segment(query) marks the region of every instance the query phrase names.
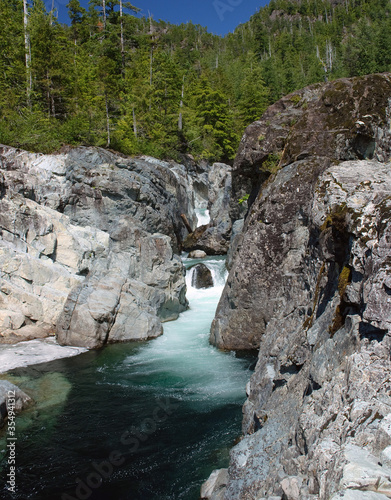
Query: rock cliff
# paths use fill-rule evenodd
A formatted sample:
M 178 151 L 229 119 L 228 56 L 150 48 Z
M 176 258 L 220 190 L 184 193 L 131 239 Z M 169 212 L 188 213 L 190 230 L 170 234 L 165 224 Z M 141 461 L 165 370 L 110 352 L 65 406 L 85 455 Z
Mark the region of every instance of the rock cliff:
M 187 306 L 184 270 L 177 253 L 187 232 L 181 218 L 182 213 L 195 226 L 192 180 L 183 166 L 148 158 L 130 159 L 96 148 L 78 148 L 53 156 L 32 154 L 7 147 L 0 147 L 0 341 L 10 343 L 56 332 L 59 343 L 87 347 L 97 347 L 109 342 L 151 338 L 162 333 L 162 322 L 175 319 Z
M 248 398 L 244 406 L 243 439 L 232 451 L 228 479 L 206 498 L 303 500 L 308 499 L 374 499 L 391 498 L 391 361 L 391 305 L 390 256 L 391 234 L 391 74 L 380 74 L 315 85 L 286 97 L 269 108 L 261 119 L 248 127 L 242 140 L 232 173 L 233 194 L 230 211 L 233 222 L 243 218 L 243 206 L 237 202 L 247 194 L 249 209 L 242 234 L 236 235 L 235 248 L 231 256 L 231 271 L 212 326 L 211 342 L 224 349 L 259 349 L 258 363 L 247 388 Z

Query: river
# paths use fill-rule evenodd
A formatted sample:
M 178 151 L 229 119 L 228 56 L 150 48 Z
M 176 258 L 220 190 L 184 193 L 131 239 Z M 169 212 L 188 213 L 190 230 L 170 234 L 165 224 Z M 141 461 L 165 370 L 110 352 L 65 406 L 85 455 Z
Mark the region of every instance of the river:
M 132 500 L 198 499 L 201 484 L 214 469 L 228 466 L 228 452 L 240 434 L 242 405 L 245 399 L 245 386 L 250 377 L 254 358 L 250 356 L 221 352 L 209 345 L 209 330 L 224 283 L 226 273 L 223 258 L 210 258 L 202 261 L 212 270 L 215 287 L 196 291 L 191 285 L 191 269 L 187 274 L 189 308 L 177 321 L 164 324 L 164 335 L 150 342 L 113 345 L 71 358 L 59 360 L 12 371 L 13 380 L 35 398 L 37 404 L 17 418 L 17 495 L 6 493 L 4 481 L 0 487 L 0 499 L 47 500 L 63 499 Z M 3 481 L 7 470 L 4 438 L 0 443 L 1 473 Z M 197 260 L 183 259 L 187 269 L 195 264 Z

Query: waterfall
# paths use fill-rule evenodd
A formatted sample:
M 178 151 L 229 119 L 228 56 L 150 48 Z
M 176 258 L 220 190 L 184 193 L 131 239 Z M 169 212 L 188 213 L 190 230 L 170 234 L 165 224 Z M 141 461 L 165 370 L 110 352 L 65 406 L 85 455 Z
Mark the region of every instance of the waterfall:
M 195 211 L 197 219 L 197 227 L 208 224 L 210 221 L 210 217 L 209 210 L 205 209 L 196 209 Z
M 186 274 L 187 296 L 190 302 L 196 299 L 201 299 L 203 297 L 216 300 L 216 306 L 222 292 L 228 275 L 225 265 L 225 257 L 210 257 L 206 259 L 194 259 L 184 258 L 183 260 L 187 270 Z M 194 266 L 202 262 L 207 266 L 211 272 L 213 280 L 213 287 L 206 289 L 197 289 L 192 286 L 193 279 L 193 275 L 195 271 Z

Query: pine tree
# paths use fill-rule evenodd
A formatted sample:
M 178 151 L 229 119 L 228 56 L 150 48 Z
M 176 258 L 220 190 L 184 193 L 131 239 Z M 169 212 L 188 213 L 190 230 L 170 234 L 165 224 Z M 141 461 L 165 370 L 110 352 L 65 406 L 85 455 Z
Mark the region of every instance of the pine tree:
M 194 94 L 194 101 L 200 137 L 200 142 L 202 149 L 200 155 L 202 157 L 211 160 L 220 158 L 226 161 L 233 158 L 237 146 L 238 138 L 234 133 L 233 116 L 228 104 L 228 100 L 221 90 L 213 90 L 207 77 L 203 76 L 200 81 Z
M 247 58 L 247 67 L 245 71 L 240 91 L 240 96 L 238 102 L 238 106 L 242 123 L 244 127 L 256 120 L 259 119 L 270 103 L 270 91 L 266 86 L 262 76 L 262 70 L 255 57 L 254 53 L 250 52 Z

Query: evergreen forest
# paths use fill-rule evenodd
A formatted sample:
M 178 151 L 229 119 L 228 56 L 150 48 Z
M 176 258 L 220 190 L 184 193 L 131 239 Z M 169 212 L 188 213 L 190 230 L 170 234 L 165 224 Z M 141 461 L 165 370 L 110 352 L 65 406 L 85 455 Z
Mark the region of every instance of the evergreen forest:
M 179 25 L 137 16 L 138 7 L 122 0 L 90 0 L 88 11 L 76 0 L 68 0 L 69 25 L 59 23 L 54 12 L 47 11 L 43 0 L 0 0 L 0 143 L 45 153 L 55 152 L 69 145 L 94 145 L 112 149 L 128 155 L 145 154 L 167 159 L 179 159 L 185 153 L 197 159 L 232 161 L 244 128 L 261 115 L 268 105 L 290 92 L 316 82 L 391 70 L 391 4 L 389 0 L 271 0 L 268 6 L 262 8 L 246 23 L 238 26 L 234 32 L 222 37 L 209 33 L 206 28 L 191 23 Z

